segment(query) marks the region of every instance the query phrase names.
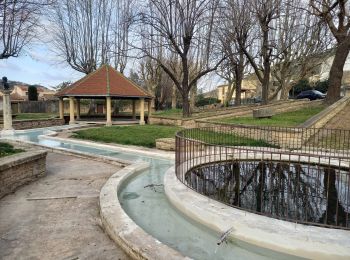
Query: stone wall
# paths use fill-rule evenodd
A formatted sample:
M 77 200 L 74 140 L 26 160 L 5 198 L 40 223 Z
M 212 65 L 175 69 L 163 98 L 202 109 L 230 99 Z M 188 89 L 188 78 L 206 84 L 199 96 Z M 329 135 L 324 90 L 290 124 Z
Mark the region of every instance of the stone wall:
M 39 128 L 55 126 L 63 125 L 65 124 L 64 119 L 54 118 L 52 119 L 32 120 L 19 120 L 13 121 L 13 128 L 17 130 L 30 129 L 35 128 Z M 1 129 L 2 127 L 2 122 L 0 125 Z
M 15 191 L 19 187 L 35 180 L 46 175 L 46 159 L 47 151 L 29 151 L 2 158 L 0 162 L 0 199 L 6 195 Z
M 222 118 L 243 116 L 247 116 L 252 115 L 253 109 L 260 108 L 269 108 L 273 110 L 275 114 L 280 113 L 294 111 L 306 107 L 312 107 L 319 106 L 324 101 L 320 100 L 313 101 L 305 100 L 289 100 L 287 101 L 280 101 L 272 103 L 267 105 L 261 106 L 256 105 L 235 107 L 224 108 L 214 111 L 209 111 L 202 113 L 194 114 L 192 118 L 187 119 L 177 118 L 173 118 L 161 116 L 154 115 L 151 119 L 150 124 L 164 125 L 169 125 L 180 126 L 186 128 L 192 128 L 196 127 L 198 121 L 203 121 L 214 120 Z

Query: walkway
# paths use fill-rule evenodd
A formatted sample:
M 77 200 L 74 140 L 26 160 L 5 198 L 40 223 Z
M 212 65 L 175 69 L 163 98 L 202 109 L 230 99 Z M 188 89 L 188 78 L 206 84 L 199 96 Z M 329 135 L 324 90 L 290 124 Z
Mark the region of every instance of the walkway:
M 13 194 L 7 196 L 0 200 L 0 259 L 129 259 L 125 253 L 104 233 L 99 216 L 98 199 L 100 189 L 109 177 L 121 168 L 116 166 L 71 156 L 54 153 L 49 153 L 47 159 L 47 176 L 31 184 L 24 186 Z
M 334 117 L 329 121 L 327 123 L 324 127 L 326 129 L 337 129 L 350 130 L 350 103 L 349 103 Z

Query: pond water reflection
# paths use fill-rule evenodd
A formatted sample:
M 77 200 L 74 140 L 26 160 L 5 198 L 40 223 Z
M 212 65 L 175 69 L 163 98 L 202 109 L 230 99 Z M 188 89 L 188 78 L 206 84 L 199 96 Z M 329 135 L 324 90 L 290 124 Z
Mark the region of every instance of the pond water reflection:
M 309 223 L 319 225 L 329 225 L 350 228 L 350 184 L 349 169 L 344 169 L 314 164 L 274 161 L 227 161 L 204 165 L 193 169 L 186 174 L 186 181 L 189 186 L 200 193 L 230 205 L 272 217 L 303 223 Z

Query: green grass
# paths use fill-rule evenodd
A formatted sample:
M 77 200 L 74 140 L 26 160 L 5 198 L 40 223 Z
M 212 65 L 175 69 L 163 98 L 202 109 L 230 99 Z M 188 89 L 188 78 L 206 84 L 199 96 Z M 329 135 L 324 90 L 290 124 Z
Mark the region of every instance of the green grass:
M 279 148 L 279 146 L 274 145 L 267 142 L 263 140 L 259 140 L 253 139 L 248 137 L 240 136 L 236 134 L 220 133 L 208 130 L 197 130 L 194 132 L 190 132 L 192 131 L 185 132 L 185 137 L 190 138 L 192 138 L 196 140 L 203 141 L 203 142 L 215 145 L 236 146 L 242 146 L 263 147 L 268 147 Z
M 3 157 L 11 155 L 18 153 L 25 151 L 21 149 L 16 149 L 11 145 L 7 143 L 1 142 L 0 143 L 0 157 Z
M 19 113 L 21 114 L 16 114 L 18 115 L 14 118 L 17 120 L 22 120 L 39 119 L 48 119 L 53 118 L 58 116 L 57 114 L 51 113 Z
M 297 110 L 298 111 L 280 113 L 275 115 L 270 118 L 256 119 L 252 117 L 244 117 L 228 118 L 224 118 L 217 120 L 211 120 L 216 122 L 234 124 L 252 125 L 263 126 L 271 126 L 292 127 L 297 126 L 303 123 L 310 118 L 315 115 L 322 111 L 326 106 L 319 106 L 317 107 L 305 108 Z
M 82 139 L 112 143 L 141 146 L 148 147 L 152 148 L 155 147 L 155 140 L 159 138 L 163 138 L 174 137 L 176 132 L 182 128 L 171 126 L 147 125 L 142 126 L 138 125 L 133 126 L 120 126 L 104 127 L 87 129 L 74 132 L 73 137 L 77 138 Z
M 153 115 L 166 117 L 175 118 L 182 118 L 182 109 L 169 109 L 167 110 L 158 111 L 154 113 L 153 114 Z

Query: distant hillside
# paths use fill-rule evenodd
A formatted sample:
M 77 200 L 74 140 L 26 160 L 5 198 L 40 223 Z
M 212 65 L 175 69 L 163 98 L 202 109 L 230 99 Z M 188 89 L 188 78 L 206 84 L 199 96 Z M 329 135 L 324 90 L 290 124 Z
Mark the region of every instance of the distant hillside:
M 17 81 L 12 81 L 10 80 L 8 81 L 10 85 L 17 85 L 24 86 L 29 87 L 27 86 L 33 85 L 37 87 L 42 88 L 46 90 L 52 90 L 44 86 L 37 84 L 30 84 Z

